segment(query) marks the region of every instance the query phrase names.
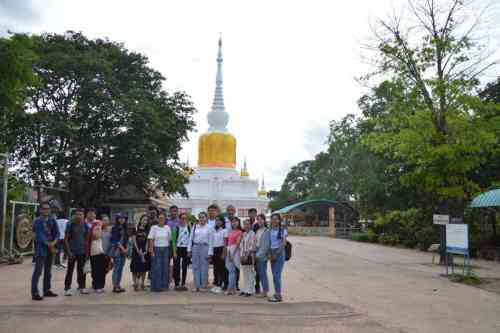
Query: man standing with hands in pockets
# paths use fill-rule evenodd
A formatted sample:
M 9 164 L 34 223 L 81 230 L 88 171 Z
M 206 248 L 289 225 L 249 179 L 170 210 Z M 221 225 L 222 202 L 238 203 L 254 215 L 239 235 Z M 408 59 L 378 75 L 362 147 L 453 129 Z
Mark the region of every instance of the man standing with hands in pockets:
M 51 291 L 51 272 L 53 257 L 56 252 L 56 244 L 59 237 L 58 225 L 54 219 L 49 217 L 50 211 L 50 206 L 46 201 L 40 205 L 40 217 L 33 222 L 33 227 L 35 246 L 35 254 L 34 252 L 35 264 L 31 284 L 31 291 L 32 299 L 38 301 L 43 300 L 43 298 L 40 294 L 38 288 L 38 283 L 43 269 L 44 276 L 43 279 L 43 297 L 54 297 L 58 296 Z

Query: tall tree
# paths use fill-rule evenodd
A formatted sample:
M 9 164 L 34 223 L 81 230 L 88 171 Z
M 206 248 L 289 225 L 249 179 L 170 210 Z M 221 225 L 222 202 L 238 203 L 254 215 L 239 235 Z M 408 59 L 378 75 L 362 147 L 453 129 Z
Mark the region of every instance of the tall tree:
M 144 55 L 129 51 L 121 44 L 102 39 L 90 40 L 80 33 L 69 31 L 63 35 L 47 34 L 33 37 L 34 48 L 38 56 L 34 70 L 41 84 L 31 89 L 25 117 L 19 123 L 16 157 L 25 178 L 46 186 L 65 187 L 69 191 L 68 204 L 100 205 L 104 199 L 121 187 L 130 184 L 147 193 L 154 193 L 158 188 L 167 193 L 179 192 L 185 194 L 183 169 L 184 165 L 178 160 L 178 153 L 189 132 L 195 127 L 191 116 L 195 110 L 188 96 L 181 92 L 167 93 L 162 86 L 164 78 L 161 74 L 148 66 L 148 60 Z
M 387 20 L 379 20 L 375 32 L 376 43 L 374 47 L 376 63 L 376 73 L 382 74 L 385 79 L 400 86 L 399 93 L 401 97 L 385 107 L 385 115 L 378 120 L 376 132 L 369 135 L 365 142 L 375 152 L 404 165 L 404 173 L 401 177 L 403 184 L 414 186 L 436 198 L 436 205 L 450 211 L 461 212 L 472 193 L 479 189 L 476 184 L 464 175 L 480 165 L 482 161 L 481 153 L 498 143 L 493 128 L 494 124 L 486 122 L 480 115 L 483 106 L 478 98 L 474 96 L 481 74 L 498 63 L 489 59 L 490 55 L 474 34 L 482 18 L 468 19 L 470 5 L 462 0 L 416 0 L 409 1 L 410 17 L 395 16 Z M 364 79 L 371 79 L 373 75 L 367 75 Z
M 36 56 L 32 50 L 31 40 L 25 35 L 17 34 L 6 38 L 0 38 L 0 151 L 8 151 L 14 143 L 14 136 L 12 131 L 14 122 L 22 115 L 24 103 L 26 96 L 26 90 L 27 86 L 34 83 L 34 77 L 32 71 L 32 66 Z

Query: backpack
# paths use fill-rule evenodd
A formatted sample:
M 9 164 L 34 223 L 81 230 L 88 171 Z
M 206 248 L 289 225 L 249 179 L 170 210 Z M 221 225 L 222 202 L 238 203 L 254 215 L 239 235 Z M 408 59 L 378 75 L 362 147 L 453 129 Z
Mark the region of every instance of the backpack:
M 285 261 L 289 261 L 291 259 L 292 255 L 292 244 L 288 241 L 286 241 L 285 248 Z
M 292 245 L 287 239 L 285 246 L 285 261 L 289 261 L 291 259 L 292 255 Z M 282 239 L 282 230 L 281 226 L 280 226 L 278 234 L 278 239 Z

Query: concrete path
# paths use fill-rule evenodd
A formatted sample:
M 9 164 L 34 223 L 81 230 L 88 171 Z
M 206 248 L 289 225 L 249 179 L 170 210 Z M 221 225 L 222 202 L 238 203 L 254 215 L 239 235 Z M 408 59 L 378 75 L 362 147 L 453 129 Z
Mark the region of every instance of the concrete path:
M 443 268 L 430 265 L 432 255 L 411 250 L 398 249 L 337 239 L 313 237 L 293 237 L 294 257 L 286 265 L 284 275 L 285 303 L 273 304 L 257 299 L 186 292 L 170 292 L 158 294 L 131 291 L 128 262 L 125 271 L 127 293 L 62 297 L 64 272 L 54 270 L 54 289 L 61 297 L 34 303 L 29 296 L 29 283 L 32 268 L 30 262 L 12 266 L 0 266 L 0 332 L 134 332 L 227 332 L 436 332 L 500 332 L 500 294 L 450 282 L 439 276 Z M 473 262 L 482 276 L 500 277 L 500 265 L 489 262 Z

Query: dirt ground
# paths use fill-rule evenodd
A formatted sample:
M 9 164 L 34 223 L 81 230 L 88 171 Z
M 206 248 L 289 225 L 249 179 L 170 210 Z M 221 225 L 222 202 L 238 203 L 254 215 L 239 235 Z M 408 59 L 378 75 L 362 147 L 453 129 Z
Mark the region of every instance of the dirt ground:
M 284 278 L 285 303 L 271 304 L 260 299 L 174 291 L 158 294 L 131 291 L 128 263 L 124 272 L 126 293 L 114 294 L 62 296 L 64 271 L 53 270 L 53 289 L 60 297 L 39 302 L 30 301 L 29 289 L 32 267 L 28 259 L 23 265 L 0 266 L 0 333 L 29 332 L 155 332 L 161 331 L 196 332 L 420 332 L 500 332 L 500 293 L 455 283 L 441 276 L 443 268 L 430 264 L 432 255 L 415 251 L 320 237 L 293 237 L 294 252 L 292 260 L 285 265 Z M 495 280 L 500 278 L 500 264 L 473 260 L 476 273 L 480 276 Z M 111 278 L 108 274 L 108 291 Z

